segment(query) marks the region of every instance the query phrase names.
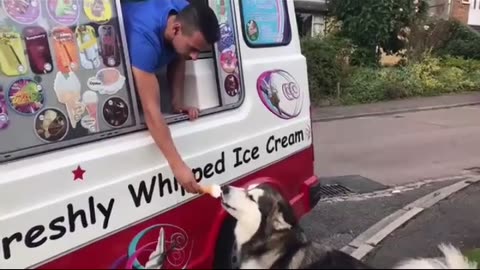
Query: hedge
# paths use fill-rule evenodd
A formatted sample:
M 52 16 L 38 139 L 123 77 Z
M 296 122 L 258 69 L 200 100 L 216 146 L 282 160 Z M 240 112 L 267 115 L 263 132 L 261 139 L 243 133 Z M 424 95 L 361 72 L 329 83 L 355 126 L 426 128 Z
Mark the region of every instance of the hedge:
M 358 62 L 356 49 L 348 40 L 332 36 L 324 38 L 310 38 L 302 40 L 302 51 L 307 60 L 307 64 L 311 99 L 314 104 L 323 105 L 369 103 L 386 100 L 419 96 L 427 96 L 480 90 L 480 40 L 480 36 L 466 27 L 451 21 L 450 39 L 444 44 L 438 47 L 431 53 L 425 53 L 421 61 L 417 61 L 393 67 L 364 67 L 354 64 Z

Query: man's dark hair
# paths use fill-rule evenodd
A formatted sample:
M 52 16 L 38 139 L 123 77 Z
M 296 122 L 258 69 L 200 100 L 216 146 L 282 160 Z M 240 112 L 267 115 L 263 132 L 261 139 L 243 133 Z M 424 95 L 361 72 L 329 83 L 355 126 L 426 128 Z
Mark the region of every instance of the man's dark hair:
M 176 19 L 182 23 L 185 34 L 190 35 L 196 31 L 200 31 L 208 43 L 212 44 L 218 41 L 220 37 L 219 23 L 217 18 L 214 12 L 204 1 L 200 0 L 189 0 L 190 4 L 188 6 L 178 13 Z

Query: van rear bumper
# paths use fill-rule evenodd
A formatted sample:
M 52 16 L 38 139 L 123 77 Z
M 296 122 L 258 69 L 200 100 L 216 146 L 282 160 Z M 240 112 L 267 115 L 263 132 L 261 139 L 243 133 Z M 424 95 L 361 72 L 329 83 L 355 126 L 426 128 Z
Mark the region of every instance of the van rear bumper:
M 318 181 L 318 177 L 316 177 L 317 180 L 315 184 L 311 185 L 309 188 L 309 192 L 310 206 L 313 208 L 317 205 L 321 198 L 321 194 L 320 189 L 321 185 L 319 179 Z
M 314 175 L 303 182 L 300 193 L 291 199 L 290 202 L 296 213 L 300 217 L 309 212 L 314 208 L 320 199 L 320 195 L 319 191 L 320 183 L 317 176 Z

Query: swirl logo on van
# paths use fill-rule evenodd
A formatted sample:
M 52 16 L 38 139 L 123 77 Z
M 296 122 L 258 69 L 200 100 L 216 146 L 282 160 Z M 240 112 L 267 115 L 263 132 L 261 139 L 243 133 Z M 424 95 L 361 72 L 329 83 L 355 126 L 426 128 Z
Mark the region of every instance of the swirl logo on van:
M 128 246 L 127 253 L 116 260 L 110 268 L 111 269 L 185 269 L 190 261 L 193 248 L 193 241 L 190 240 L 185 230 L 177 226 L 170 224 L 156 224 L 141 231 L 133 238 Z
M 284 70 L 270 70 L 262 73 L 257 80 L 257 90 L 260 98 L 266 107 L 275 115 L 283 119 L 291 119 L 297 117 L 301 112 L 303 104 L 303 93 L 294 77 Z

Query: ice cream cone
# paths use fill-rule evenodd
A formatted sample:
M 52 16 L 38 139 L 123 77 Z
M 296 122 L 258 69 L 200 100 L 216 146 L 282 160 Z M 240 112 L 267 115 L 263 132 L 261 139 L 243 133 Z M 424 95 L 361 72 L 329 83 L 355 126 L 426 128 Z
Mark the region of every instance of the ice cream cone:
M 202 193 L 208 194 L 213 197 L 215 198 L 219 198 L 221 195 L 221 187 L 218 185 L 210 185 L 206 186 L 201 186 Z

